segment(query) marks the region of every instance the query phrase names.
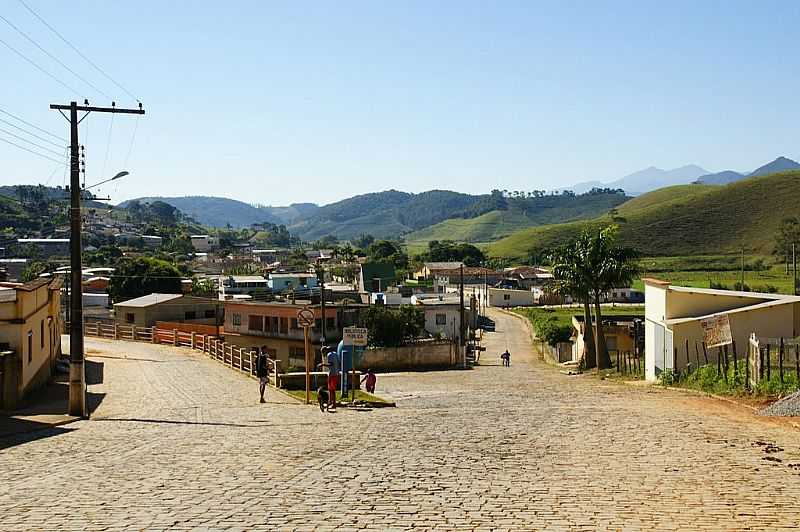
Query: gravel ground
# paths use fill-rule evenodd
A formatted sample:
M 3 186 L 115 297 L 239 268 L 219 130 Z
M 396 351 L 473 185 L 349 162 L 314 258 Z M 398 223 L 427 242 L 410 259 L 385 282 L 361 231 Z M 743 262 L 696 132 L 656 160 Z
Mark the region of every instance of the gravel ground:
M 761 415 L 770 416 L 780 416 L 784 417 L 795 416 L 800 416 L 800 390 L 780 400 L 761 411 Z

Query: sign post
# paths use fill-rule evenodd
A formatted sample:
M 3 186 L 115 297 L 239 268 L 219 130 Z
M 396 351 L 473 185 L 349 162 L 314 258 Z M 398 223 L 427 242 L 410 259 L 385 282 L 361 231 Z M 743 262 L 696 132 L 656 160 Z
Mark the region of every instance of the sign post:
M 297 316 L 298 324 L 303 327 L 304 333 L 305 368 L 305 378 L 306 400 L 306 404 L 310 404 L 310 376 L 311 354 L 310 337 L 309 330 L 313 325 L 315 320 L 313 310 L 307 306 L 298 311 Z
M 345 327 L 343 330 L 343 340 L 344 344 L 352 347 L 351 374 L 350 382 L 351 392 L 351 401 L 354 401 L 355 397 L 355 373 L 356 351 L 356 347 L 365 347 L 368 342 L 368 329 L 360 327 Z

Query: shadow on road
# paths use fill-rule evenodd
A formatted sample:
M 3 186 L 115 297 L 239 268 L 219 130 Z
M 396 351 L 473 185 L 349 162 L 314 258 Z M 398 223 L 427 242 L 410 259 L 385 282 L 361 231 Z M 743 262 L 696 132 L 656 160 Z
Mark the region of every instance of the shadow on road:
M 254 425 L 230 423 L 218 422 L 200 422 L 171 420 L 164 420 L 141 418 L 98 418 L 93 421 L 105 421 L 128 422 L 153 423 L 160 424 L 192 425 L 209 426 L 218 426 L 241 427 L 247 428 L 248 427 L 255 427 Z

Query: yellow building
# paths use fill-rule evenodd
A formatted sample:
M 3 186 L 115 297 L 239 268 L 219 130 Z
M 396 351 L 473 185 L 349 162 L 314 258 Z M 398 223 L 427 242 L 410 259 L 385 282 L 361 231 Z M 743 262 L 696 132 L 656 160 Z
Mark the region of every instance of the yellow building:
M 29 392 L 47 383 L 52 374 L 55 362 L 61 352 L 60 290 L 62 281 L 41 278 L 24 284 L 8 283 L 0 283 L 0 409 L 13 409 Z

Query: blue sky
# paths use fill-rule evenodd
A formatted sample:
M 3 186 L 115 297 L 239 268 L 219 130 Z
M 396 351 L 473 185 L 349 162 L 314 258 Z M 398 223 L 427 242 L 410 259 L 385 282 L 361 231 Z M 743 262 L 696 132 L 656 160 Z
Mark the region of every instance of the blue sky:
M 32 8 L 145 104 L 144 118 L 90 116 L 80 130 L 87 148 L 87 181 L 94 182 L 125 168 L 132 175 L 102 190 L 116 201 L 144 195 L 217 195 L 272 205 L 309 201 L 326 203 L 356 194 L 392 188 L 414 192 L 436 188 L 478 193 L 493 189 L 549 189 L 591 179 L 611 180 L 651 165 L 668 168 L 694 163 L 710 170 L 750 170 L 780 155 L 800 159 L 798 137 L 800 84 L 796 32 L 800 17 L 800 3 L 767 1 L 650 2 L 422 1 L 394 2 L 141 1 L 131 2 L 25 0 Z M 47 104 L 85 98 L 98 105 L 108 100 L 55 63 L 0 20 L 0 38 L 78 91 L 75 95 L 0 44 L 0 108 L 67 137 L 67 123 Z M 130 97 L 86 63 L 14 0 L 2 0 L 0 13 L 59 59 L 123 105 L 134 104 Z M 64 171 L 55 164 L 0 142 L 0 184 L 64 182 Z

